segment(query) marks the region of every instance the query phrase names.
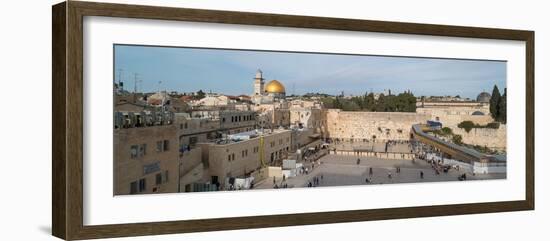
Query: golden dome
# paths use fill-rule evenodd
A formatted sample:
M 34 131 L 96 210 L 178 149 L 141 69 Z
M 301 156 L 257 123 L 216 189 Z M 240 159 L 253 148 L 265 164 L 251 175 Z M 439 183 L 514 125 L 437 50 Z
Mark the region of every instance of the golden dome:
M 270 93 L 285 93 L 285 88 L 283 84 L 276 80 L 271 80 L 270 82 L 265 85 L 265 92 Z

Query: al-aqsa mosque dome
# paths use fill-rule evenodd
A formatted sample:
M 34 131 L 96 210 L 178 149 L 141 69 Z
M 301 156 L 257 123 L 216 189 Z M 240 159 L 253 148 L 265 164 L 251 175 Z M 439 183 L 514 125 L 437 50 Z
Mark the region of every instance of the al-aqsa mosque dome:
M 491 96 L 492 95 L 486 92 L 483 92 L 479 94 L 476 99 L 477 102 L 487 103 L 490 102 Z
M 265 92 L 269 94 L 282 94 L 284 95 L 286 93 L 285 88 L 283 84 L 276 80 L 271 80 L 270 82 L 265 85 Z

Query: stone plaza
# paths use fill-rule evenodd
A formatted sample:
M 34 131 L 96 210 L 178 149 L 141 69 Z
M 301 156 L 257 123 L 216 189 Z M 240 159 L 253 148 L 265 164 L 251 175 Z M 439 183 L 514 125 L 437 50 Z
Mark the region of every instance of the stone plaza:
M 314 186 L 323 187 L 336 186 L 359 185 L 391 184 L 402 183 L 439 182 L 450 181 L 458 181 L 461 175 L 466 174 L 466 181 L 471 180 L 481 180 L 502 179 L 506 178 L 506 173 L 474 174 L 468 170 L 459 170 L 451 168 L 446 172 L 437 173 L 427 161 L 423 160 L 399 160 L 385 159 L 373 157 L 359 157 L 328 154 L 324 156 L 317 161 L 312 169 L 312 162 L 307 165 L 309 172 L 301 175 L 283 180 L 283 178 L 276 178 L 276 185 L 280 187 L 285 185 L 289 188 L 304 187 L 308 187 L 310 182 Z M 255 189 L 274 188 L 273 180 L 269 179 L 256 184 Z M 318 181 L 318 184 L 313 184 L 316 177 Z M 369 173 L 372 167 L 372 174 Z M 424 174 L 421 179 L 421 172 Z

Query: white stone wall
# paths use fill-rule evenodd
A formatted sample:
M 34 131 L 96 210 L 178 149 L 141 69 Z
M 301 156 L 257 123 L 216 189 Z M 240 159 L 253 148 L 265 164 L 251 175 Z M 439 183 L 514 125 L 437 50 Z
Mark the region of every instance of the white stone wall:
M 456 127 L 451 127 L 453 133 L 458 134 L 462 136 L 462 141 L 468 144 L 475 145 L 486 146 L 492 149 L 502 150 L 506 150 L 506 139 L 507 135 L 506 130 L 506 125 L 502 124 L 498 129 L 486 128 L 474 128 L 468 133 L 463 129 Z
M 433 120 L 439 119 L 443 124 L 445 126 L 455 126 L 464 121 L 469 120 L 475 123 L 483 125 L 494 121 L 490 115 L 488 106 L 432 106 L 434 107 L 417 108 L 417 113 L 422 114 L 431 115 L 430 119 Z M 486 115 L 472 115 L 475 111 L 480 111 Z
M 374 135 L 376 140 L 405 140 L 409 139 L 411 126 L 414 124 L 424 123 L 432 117 L 426 114 L 395 112 L 351 112 L 332 109 L 327 112 L 326 119 L 326 136 L 330 138 L 335 138 L 347 140 L 352 139 L 355 141 L 360 141 L 364 139 L 372 140 Z

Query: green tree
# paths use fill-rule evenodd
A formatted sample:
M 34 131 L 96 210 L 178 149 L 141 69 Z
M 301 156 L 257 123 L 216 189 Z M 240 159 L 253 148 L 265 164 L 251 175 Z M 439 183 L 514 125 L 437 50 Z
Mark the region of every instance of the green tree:
M 499 114 L 499 104 L 501 96 L 498 88 L 495 84 L 494 86 L 490 101 L 490 112 L 492 117 L 496 120 L 498 120 Z
M 452 139 L 453 143 L 458 144 L 456 145 L 461 145 L 462 143 L 462 136 L 457 134 L 458 135 L 453 135 Z
M 386 98 L 384 94 L 380 94 L 377 101 L 376 100 L 375 111 L 382 112 L 386 111 Z
M 361 110 L 359 106 L 356 102 L 352 101 L 345 101 L 347 102 L 343 102 L 342 107 L 341 109 L 345 111 L 357 111 Z
M 446 136 L 453 134 L 452 129 L 451 129 L 448 127 L 444 127 L 441 129 L 441 133 Z
M 321 99 L 322 102 L 324 107 L 327 108 L 334 108 L 334 99 L 329 97 L 325 97 Z
M 365 109 L 371 111 L 375 111 L 376 107 L 376 101 L 373 93 L 369 93 L 365 98 Z
M 507 90 L 505 87 L 504 92 L 499 101 L 498 108 L 498 116 L 497 121 L 498 121 L 502 123 L 506 123 L 507 115 L 507 104 L 506 100 L 507 92 L 506 94 Z
M 201 99 L 205 97 L 205 93 L 201 90 L 199 90 L 196 94 L 196 98 L 199 99 Z
M 459 122 L 458 127 L 463 129 L 467 132 L 469 133 L 475 126 L 475 124 L 471 121 L 464 121 L 460 123 Z
M 333 102 L 333 108 L 340 109 L 342 109 L 342 105 L 340 101 L 340 98 L 338 97 L 337 96 Z

